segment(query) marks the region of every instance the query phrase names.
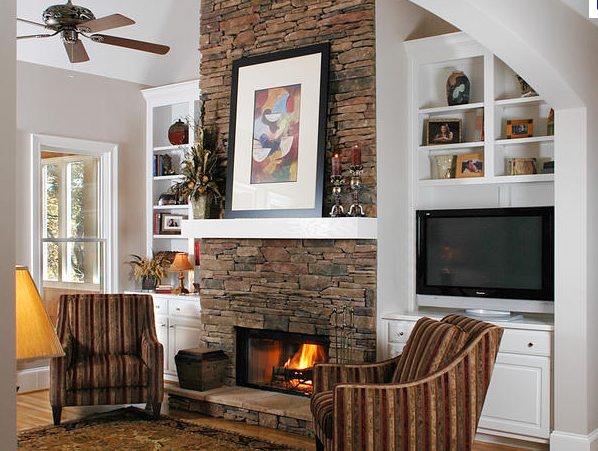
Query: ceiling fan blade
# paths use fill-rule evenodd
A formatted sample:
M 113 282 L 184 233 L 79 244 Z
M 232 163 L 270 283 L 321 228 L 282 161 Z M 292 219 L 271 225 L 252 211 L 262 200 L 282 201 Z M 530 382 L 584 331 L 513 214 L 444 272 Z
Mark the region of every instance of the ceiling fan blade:
M 80 23 L 76 28 L 87 33 L 94 33 L 106 30 L 130 25 L 135 24 L 135 21 L 127 17 L 120 14 L 112 14 L 112 15 L 89 21 Z
M 82 62 L 89 61 L 89 57 L 82 42 L 79 39 L 75 44 L 71 44 L 66 42 L 63 42 L 66 51 L 71 62 L 72 63 L 77 63 Z
M 44 28 L 48 28 L 46 25 L 39 23 L 24 19 L 17 18 L 16 20 L 22 22 L 38 26 Z
M 18 40 L 22 39 L 37 38 L 44 38 L 54 36 L 57 34 L 55 33 L 53 34 L 43 34 L 31 35 L 17 36 L 16 39 Z
M 95 34 L 90 37 L 95 42 L 97 42 L 112 45 L 143 51 L 162 55 L 166 54 L 171 49 L 168 46 L 130 39 L 100 34 Z

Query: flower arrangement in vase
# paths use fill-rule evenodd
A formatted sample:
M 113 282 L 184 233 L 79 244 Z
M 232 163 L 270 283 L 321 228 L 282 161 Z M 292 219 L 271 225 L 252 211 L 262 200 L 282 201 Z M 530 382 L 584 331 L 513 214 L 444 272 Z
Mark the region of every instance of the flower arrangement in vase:
M 170 261 L 168 260 L 167 256 L 162 253 L 153 253 L 152 258 L 148 258 L 133 254 L 130 255 L 135 259 L 124 263 L 131 265 L 136 282 L 142 280 L 142 290 L 152 291 L 159 284 L 161 280 L 167 276 L 167 272 L 166 267 L 170 265 Z
M 224 179 L 221 175 L 222 171 L 221 160 L 218 154 L 218 130 L 214 127 L 205 127 L 196 122 L 194 123 L 195 139 L 193 145 L 186 153 L 181 164 L 181 173 L 183 180 L 171 186 L 170 191 L 176 195 L 179 200 L 183 201 L 189 198 L 193 206 L 193 213 L 194 219 L 203 219 L 209 217 L 210 205 L 223 197 L 219 185 Z

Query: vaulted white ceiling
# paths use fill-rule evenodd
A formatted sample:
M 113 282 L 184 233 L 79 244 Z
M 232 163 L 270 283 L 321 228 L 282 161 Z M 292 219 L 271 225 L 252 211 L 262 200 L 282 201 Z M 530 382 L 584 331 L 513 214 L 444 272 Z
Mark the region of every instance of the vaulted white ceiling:
M 116 13 L 120 13 L 134 20 L 136 24 L 107 31 L 101 33 L 122 37 L 158 43 L 170 46 L 170 52 L 164 56 L 97 43 L 81 38 L 91 59 L 87 62 L 72 64 L 68 59 L 59 35 L 50 38 L 17 40 L 17 59 L 23 61 L 129 81 L 151 86 L 156 86 L 198 78 L 199 74 L 199 28 L 200 0 L 73 0 L 76 4 L 90 9 L 97 18 Z M 17 17 L 42 23 L 42 13 L 48 6 L 62 2 L 55 0 L 17 0 Z M 17 35 L 24 35 L 44 33 L 42 28 L 27 24 L 17 22 Z

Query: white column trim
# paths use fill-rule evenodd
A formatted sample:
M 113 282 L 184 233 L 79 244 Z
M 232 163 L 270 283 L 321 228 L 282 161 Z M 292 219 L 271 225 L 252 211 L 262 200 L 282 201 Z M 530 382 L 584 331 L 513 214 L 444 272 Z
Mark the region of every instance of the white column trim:
M 552 431 L 550 438 L 550 451 L 598 451 L 598 429 L 596 429 L 587 435 L 576 434 L 560 431 Z

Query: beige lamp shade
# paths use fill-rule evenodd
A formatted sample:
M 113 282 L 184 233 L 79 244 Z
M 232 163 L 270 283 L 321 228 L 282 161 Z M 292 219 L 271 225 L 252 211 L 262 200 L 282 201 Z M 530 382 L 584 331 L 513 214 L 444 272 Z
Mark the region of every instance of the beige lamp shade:
M 26 266 L 16 266 L 15 277 L 16 301 L 16 358 L 20 360 L 64 356 L 65 354 L 42 303 L 40 295 Z
M 172 264 L 169 269 L 170 272 L 174 272 L 187 271 L 193 270 L 193 267 L 188 260 L 186 253 L 177 253 Z

